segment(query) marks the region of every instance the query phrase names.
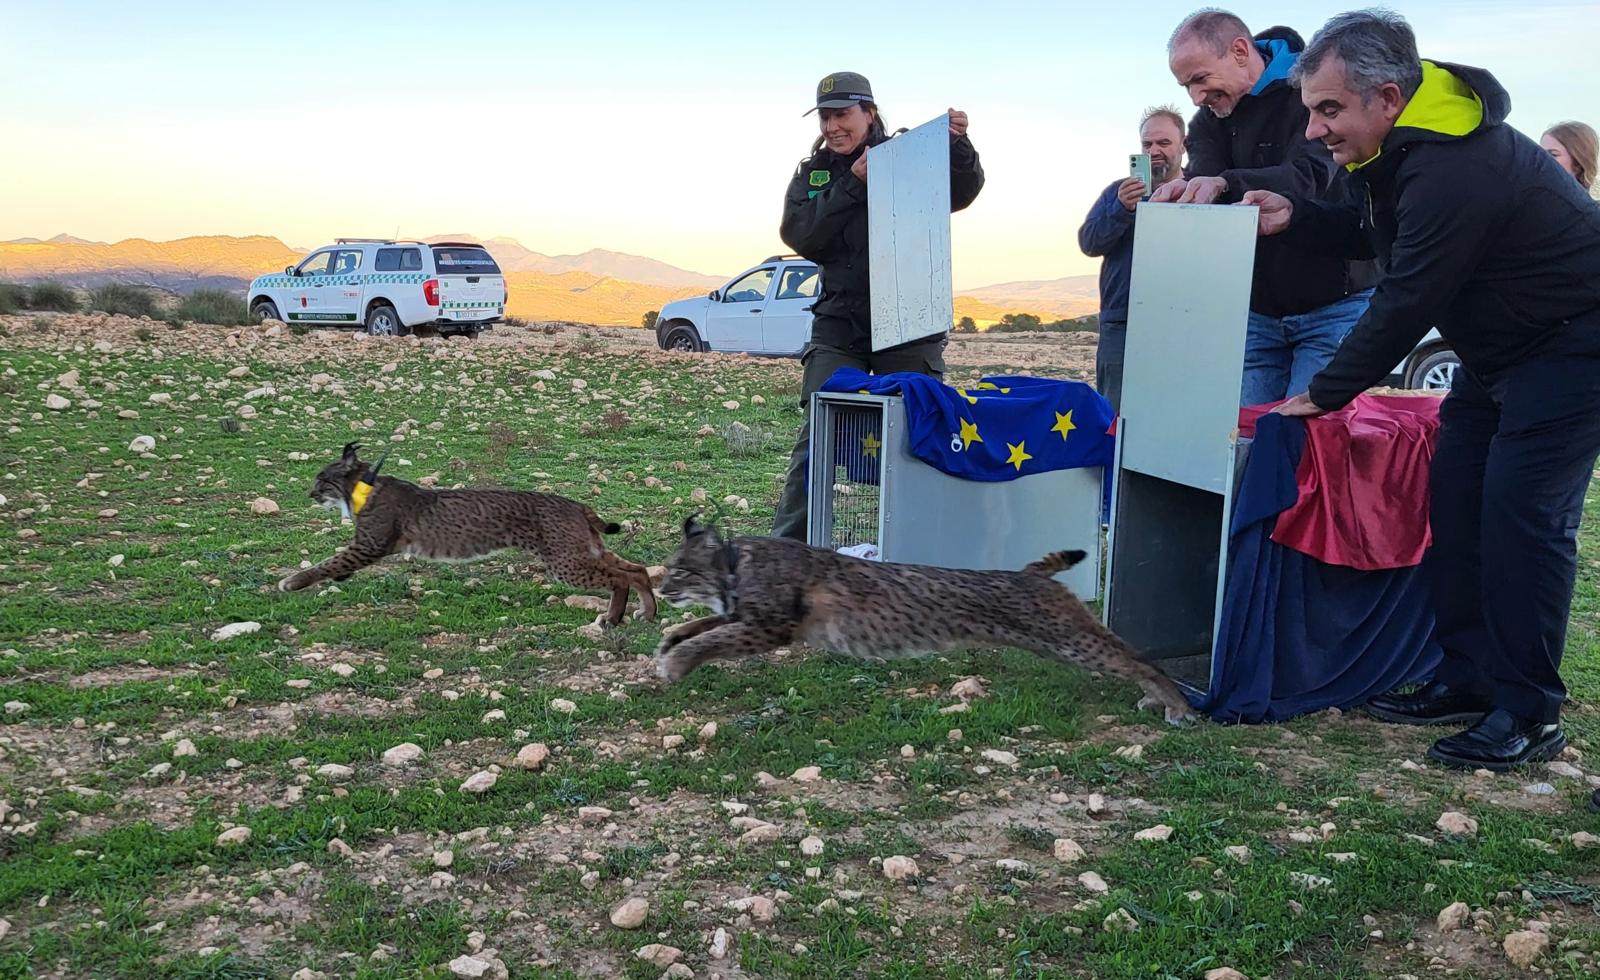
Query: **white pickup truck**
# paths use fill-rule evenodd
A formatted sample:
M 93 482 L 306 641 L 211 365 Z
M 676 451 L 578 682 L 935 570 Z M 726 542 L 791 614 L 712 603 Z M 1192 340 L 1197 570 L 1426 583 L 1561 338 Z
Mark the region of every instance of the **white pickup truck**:
M 440 334 L 461 333 L 473 336 L 503 317 L 509 292 L 499 265 L 481 245 L 462 242 L 432 242 L 339 238 L 335 244 L 316 250 L 298 264 L 251 281 L 246 299 L 255 316 L 294 322 L 354 326 L 376 336 L 403 336 L 420 326 L 433 326 Z

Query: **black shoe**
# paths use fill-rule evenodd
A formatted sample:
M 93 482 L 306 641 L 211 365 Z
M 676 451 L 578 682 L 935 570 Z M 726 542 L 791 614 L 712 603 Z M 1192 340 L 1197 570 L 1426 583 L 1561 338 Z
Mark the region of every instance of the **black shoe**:
M 1483 718 L 1478 724 L 1459 734 L 1439 739 L 1427 752 L 1428 756 L 1450 767 L 1502 771 L 1529 763 L 1549 760 L 1559 754 L 1566 745 L 1566 739 L 1558 724 L 1548 724 L 1522 719 L 1502 709 L 1495 709 Z
M 1477 694 L 1451 688 L 1440 682 L 1431 682 L 1405 694 L 1388 693 L 1371 698 L 1364 707 L 1365 711 L 1374 717 L 1392 723 L 1414 725 L 1460 724 L 1476 725 L 1490 709 L 1487 699 Z
M 1590 810 L 1594 812 L 1600 812 L 1600 790 L 1596 790 L 1592 796 L 1589 805 Z

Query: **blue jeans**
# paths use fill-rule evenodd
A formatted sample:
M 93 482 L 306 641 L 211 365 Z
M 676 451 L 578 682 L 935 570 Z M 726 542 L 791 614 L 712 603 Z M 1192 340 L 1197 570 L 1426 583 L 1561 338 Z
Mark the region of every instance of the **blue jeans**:
M 1370 288 L 1305 313 L 1279 317 L 1269 317 L 1252 311 L 1249 316 L 1240 404 L 1244 406 L 1258 405 L 1298 395 L 1308 390 L 1311 380 L 1333 357 L 1343 339 L 1365 311 L 1372 295 Z

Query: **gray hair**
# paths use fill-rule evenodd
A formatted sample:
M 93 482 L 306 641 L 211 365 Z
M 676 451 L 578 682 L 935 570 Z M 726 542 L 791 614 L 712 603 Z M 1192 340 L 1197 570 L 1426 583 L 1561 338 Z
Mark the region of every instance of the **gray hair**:
M 1422 68 L 1414 33 L 1402 15 L 1382 7 L 1337 14 L 1316 33 L 1291 70 L 1290 83 L 1298 87 L 1307 75 L 1318 70 L 1330 55 L 1339 58 L 1345 65 L 1347 87 L 1361 96 L 1364 105 L 1385 84 L 1394 83 L 1408 100 L 1415 93 L 1422 81 Z
M 1250 39 L 1252 35 L 1244 21 L 1232 12 L 1214 7 L 1206 7 L 1191 13 L 1178 26 L 1169 38 L 1167 49 L 1169 58 L 1181 43 L 1193 39 L 1206 44 L 1216 58 L 1224 56 L 1232 42 L 1239 37 Z
M 1175 125 L 1181 138 L 1186 134 L 1187 126 L 1184 118 L 1172 105 L 1160 105 L 1147 108 L 1141 116 L 1139 125 L 1140 131 L 1150 121 L 1157 118 L 1166 119 Z

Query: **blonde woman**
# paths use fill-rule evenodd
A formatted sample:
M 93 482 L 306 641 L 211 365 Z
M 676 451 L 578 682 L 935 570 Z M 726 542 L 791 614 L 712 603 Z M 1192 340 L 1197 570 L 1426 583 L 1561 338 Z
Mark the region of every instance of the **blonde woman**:
M 1600 155 L 1600 144 L 1595 129 L 1585 123 L 1574 121 L 1566 121 L 1554 125 L 1543 134 L 1540 143 L 1559 164 L 1577 180 L 1581 186 L 1592 193 L 1597 175 L 1597 159 Z

